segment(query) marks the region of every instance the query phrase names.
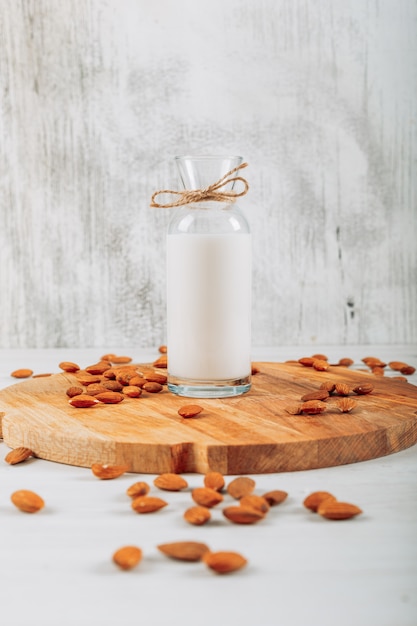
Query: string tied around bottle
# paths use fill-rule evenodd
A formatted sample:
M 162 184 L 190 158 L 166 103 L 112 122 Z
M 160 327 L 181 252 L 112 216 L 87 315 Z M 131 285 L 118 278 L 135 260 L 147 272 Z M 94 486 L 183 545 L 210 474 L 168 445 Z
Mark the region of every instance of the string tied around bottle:
M 155 192 L 152 196 L 150 206 L 154 208 L 171 208 L 203 201 L 217 201 L 221 202 L 234 203 L 236 199 L 245 195 L 249 189 L 249 185 L 245 178 L 241 176 L 234 176 L 232 175 L 249 165 L 245 162 L 236 167 L 228 172 L 216 182 L 203 189 L 177 191 L 175 190 L 160 190 Z M 161 203 L 156 201 L 156 197 L 163 194 L 170 194 L 179 197 L 174 201 L 166 203 Z M 243 183 L 243 189 L 239 192 L 233 190 L 227 191 L 223 189 L 227 184 L 239 182 Z

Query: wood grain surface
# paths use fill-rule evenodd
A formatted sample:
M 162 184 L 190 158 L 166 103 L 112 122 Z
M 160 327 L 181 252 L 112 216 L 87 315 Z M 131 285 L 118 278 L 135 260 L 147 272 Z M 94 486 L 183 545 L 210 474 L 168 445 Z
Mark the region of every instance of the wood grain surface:
M 127 398 L 117 405 L 100 404 L 88 409 L 77 409 L 69 405 L 65 390 L 78 380 L 73 374 L 58 374 L 45 378 L 31 379 L 0 391 L 0 408 L 4 441 L 9 447 L 27 446 L 39 457 L 62 463 L 89 467 L 94 463 L 127 464 L 130 471 L 143 473 L 220 471 L 225 474 L 260 473 L 292 471 L 347 464 L 383 456 L 409 447 L 417 442 L 417 387 L 401 380 L 380 377 L 333 365 L 327 372 L 319 372 L 296 363 L 259 363 L 260 371 L 253 378 L 253 389 L 246 395 L 230 399 L 206 399 L 197 401 L 178 397 L 165 390 L 158 394 L 146 394 L 136 399 Z M 372 382 L 375 391 L 368 395 L 359 396 L 351 393 L 358 404 L 351 413 L 342 413 L 336 408 L 337 396 L 331 396 L 327 402 L 328 408 L 320 415 L 290 415 L 284 407 L 298 402 L 305 393 L 317 389 L 324 380 L 347 383 L 351 388 L 359 383 Z M 177 410 L 185 404 L 198 402 L 204 409 L 196 418 L 181 418 Z
M 416 151 L 417 35 L 417 0 L 350 0 L 345 2 L 329 0 L 163 0 L 105 0 L 1 0 L 0 13 L 0 347 L 11 348 L 130 346 L 149 347 L 165 343 L 165 233 L 170 211 L 148 208 L 152 193 L 159 188 L 179 188 L 171 160 L 175 154 L 238 153 L 248 162 L 249 193 L 240 203 L 250 221 L 254 238 L 253 345 L 405 344 L 417 342 Z

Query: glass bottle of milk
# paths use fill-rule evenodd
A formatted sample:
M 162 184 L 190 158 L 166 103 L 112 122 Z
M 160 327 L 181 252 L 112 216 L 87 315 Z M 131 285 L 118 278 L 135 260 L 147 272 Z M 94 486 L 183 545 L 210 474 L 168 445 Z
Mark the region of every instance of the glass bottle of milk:
M 167 325 L 168 389 L 178 395 L 192 397 L 226 397 L 239 395 L 248 391 L 251 385 L 251 237 L 248 222 L 236 204 L 229 201 L 202 200 L 177 208 L 170 222 L 167 237 Z M 175 159 L 183 186 L 187 190 L 204 189 L 219 180 L 228 172 L 242 163 L 242 157 L 211 157 L 183 156 Z M 233 181 L 221 190 L 232 191 Z

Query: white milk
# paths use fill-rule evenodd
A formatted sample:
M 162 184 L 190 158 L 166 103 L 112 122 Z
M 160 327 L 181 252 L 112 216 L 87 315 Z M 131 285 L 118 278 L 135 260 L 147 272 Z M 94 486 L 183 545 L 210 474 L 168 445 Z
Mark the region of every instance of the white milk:
M 251 347 L 251 234 L 168 234 L 167 239 L 167 305 L 168 309 L 167 332 L 169 374 L 179 378 L 199 380 L 224 380 L 249 376 L 251 369 L 250 351 Z

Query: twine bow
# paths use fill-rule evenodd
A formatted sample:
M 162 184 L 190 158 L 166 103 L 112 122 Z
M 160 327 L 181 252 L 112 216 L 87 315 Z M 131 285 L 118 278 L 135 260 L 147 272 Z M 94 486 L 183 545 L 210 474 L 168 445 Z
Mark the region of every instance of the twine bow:
M 243 163 L 225 174 L 224 176 L 215 183 L 203 189 L 178 191 L 172 190 L 164 190 L 156 191 L 152 196 L 150 207 L 159 208 L 167 208 L 176 207 L 202 201 L 216 201 L 234 203 L 238 197 L 245 195 L 249 189 L 249 185 L 245 178 L 238 176 L 233 176 L 234 173 L 248 166 L 248 163 Z M 160 203 L 155 200 L 157 196 L 162 194 L 169 194 L 179 196 L 177 201 L 167 203 Z M 237 182 L 238 181 L 242 182 L 244 187 L 241 192 L 220 190 L 228 184 Z

